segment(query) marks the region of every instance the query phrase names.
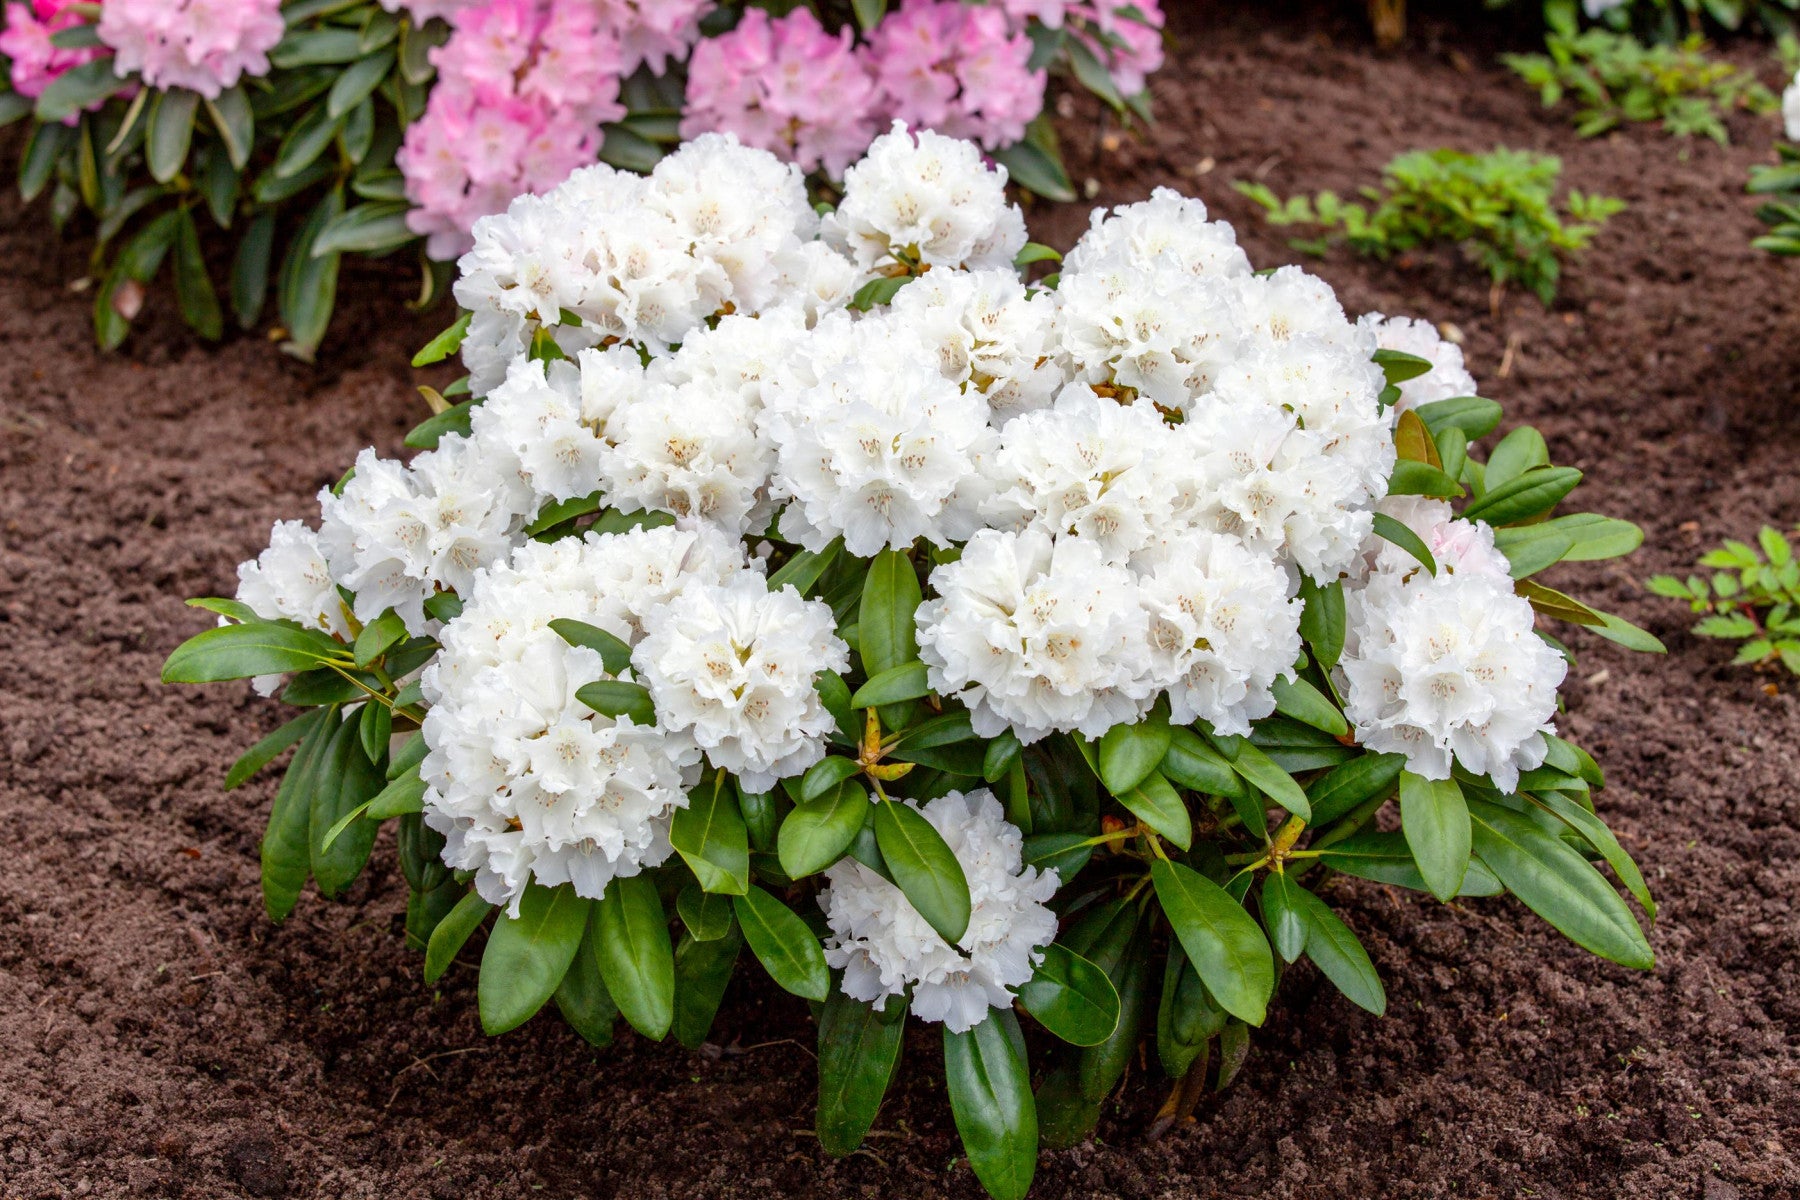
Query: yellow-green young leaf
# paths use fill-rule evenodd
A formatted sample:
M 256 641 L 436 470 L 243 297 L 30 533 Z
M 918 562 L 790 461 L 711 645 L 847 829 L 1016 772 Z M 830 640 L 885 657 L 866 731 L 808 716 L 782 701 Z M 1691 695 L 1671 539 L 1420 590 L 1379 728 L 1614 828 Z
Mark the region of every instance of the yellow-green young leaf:
M 735 915 L 753 952 L 774 980 L 786 990 L 805 999 L 821 1002 L 826 999 L 830 983 L 829 971 L 818 939 L 804 921 L 782 902 L 759 887 L 751 886 L 747 892 L 733 899 Z
M 815 1128 L 824 1151 L 839 1157 L 853 1153 L 862 1144 L 874 1122 L 899 1060 L 904 1040 L 905 1020 L 884 1020 L 877 1010 L 844 994 L 841 988 L 833 987 L 819 1018 L 818 1047 L 819 1096 Z
M 1441 471 L 1443 465 L 1432 435 L 1416 412 L 1408 410 L 1402 412 L 1396 424 L 1395 442 L 1399 460 L 1421 463 Z
M 430 936 L 426 951 L 424 970 L 425 983 L 435 983 L 447 970 L 469 938 L 495 906 L 486 901 L 477 892 L 469 891 L 439 923 Z
M 1478 800 L 1469 801 L 1476 852 L 1514 895 L 1545 920 L 1583 948 L 1625 966 L 1646 970 L 1654 966 L 1654 955 L 1641 929 L 1616 891 L 1578 851 L 1518 813 Z
M 496 921 L 483 954 L 478 984 L 479 1011 L 484 1031 L 490 1035 L 502 1034 L 528 1021 L 555 994 L 580 947 L 593 902 L 577 896 L 569 883 L 550 888 L 530 883 L 521 898 L 517 918 L 504 914 Z
M 1399 787 L 1402 828 L 1409 848 L 1431 893 L 1443 902 L 1457 896 L 1470 860 L 1471 842 L 1469 813 L 1460 787 L 1454 779 L 1428 780 L 1407 770 L 1401 773 Z
M 1352 1002 L 1378 1016 L 1385 1013 L 1386 1003 L 1385 991 L 1368 954 L 1354 934 L 1319 897 L 1295 885 L 1293 889 L 1296 913 L 1304 926 L 1304 951 L 1327 978 Z
M 972 908 L 964 870 L 940 834 L 915 808 L 885 799 L 877 804 L 873 823 L 877 844 L 888 873 L 920 915 L 952 946 L 959 944 L 967 929 Z
M 1257 922 L 1227 891 L 1185 865 L 1158 859 L 1151 868 L 1156 897 L 1199 976 L 1222 1007 L 1250 1024 L 1261 1025 L 1274 984 L 1274 965 L 1270 946 Z
M 427 366 L 446 359 L 459 350 L 467 335 L 472 319 L 472 313 L 462 312 L 450 326 L 437 335 L 413 357 L 411 365 L 416 368 Z
M 643 875 L 613 879 L 594 911 L 597 927 L 596 954 L 607 989 L 627 1021 L 643 1035 L 657 1041 L 668 1033 L 674 1017 L 674 973 L 673 950 L 662 905 L 654 881 Z
M 1079 1046 L 1095 1046 L 1110 1037 L 1118 1025 L 1120 1010 L 1119 994 L 1103 969 L 1065 947 L 1054 943 L 1043 948 L 1043 959 L 1029 981 L 1018 989 L 1019 1004 L 1051 1032 L 1068 1043 Z
M 1037 1165 L 1038 1143 L 1036 1106 L 1015 1018 L 1010 1010 L 991 1010 L 985 1021 L 960 1034 L 944 1026 L 945 1076 L 953 1117 L 973 1172 L 993 1200 L 1024 1200 Z

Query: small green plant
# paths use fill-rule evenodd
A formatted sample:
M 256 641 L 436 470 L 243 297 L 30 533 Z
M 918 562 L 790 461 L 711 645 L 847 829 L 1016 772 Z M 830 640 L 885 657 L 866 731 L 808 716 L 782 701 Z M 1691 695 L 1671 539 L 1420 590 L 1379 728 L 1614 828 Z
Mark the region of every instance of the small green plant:
M 1501 60 L 1539 93 L 1546 109 L 1570 100 L 1580 106 L 1576 116 L 1577 132 L 1584 137 L 1596 136 L 1629 122 L 1660 121 L 1665 132 L 1677 136 L 1703 135 L 1724 146 L 1730 139 L 1722 115 L 1735 107 L 1760 114 L 1775 111 L 1779 101 L 1754 75 L 1708 55 L 1706 39 L 1694 34 L 1674 44 L 1645 45 L 1630 35 L 1595 28 L 1578 33 L 1554 30 L 1546 36 L 1546 54 L 1504 54 Z
M 1481 156 L 1447 149 L 1402 153 L 1383 169 L 1381 186 L 1360 189 L 1370 204 L 1347 202 L 1331 191 L 1281 200 L 1265 184 L 1238 182 L 1235 188 L 1264 208 L 1271 225 L 1318 225 L 1327 232 L 1320 238 L 1294 240 L 1295 248 L 1319 255 L 1334 241 L 1341 241 L 1360 254 L 1382 258 L 1433 243 L 1459 243 L 1470 260 L 1487 270 L 1497 290 L 1515 281 L 1533 292 L 1548 306 L 1554 299 L 1564 257 L 1584 249 L 1606 220 L 1626 207 L 1622 200 L 1570 190 L 1560 214 L 1553 199 L 1561 170 L 1560 158 L 1501 147 Z
M 1757 211 L 1757 218 L 1770 228 L 1768 233 L 1753 240 L 1753 246 L 1777 255 L 1790 256 L 1800 255 L 1800 147 L 1779 142 L 1776 147 L 1779 160 L 1776 164 L 1764 164 L 1751 167 L 1746 189 L 1750 194 L 1770 197 Z
M 1757 535 L 1760 548 L 1732 539 L 1702 557 L 1697 565 L 1714 571 L 1710 579 L 1694 573 L 1684 581 L 1668 574 L 1652 577 L 1645 586 L 1654 594 L 1689 603 L 1694 613 L 1705 614 L 1692 630 L 1700 636 L 1743 641 L 1734 662 L 1738 664 L 1782 663 L 1790 672 L 1800 675 L 1800 566 L 1788 537 L 1767 525 Z

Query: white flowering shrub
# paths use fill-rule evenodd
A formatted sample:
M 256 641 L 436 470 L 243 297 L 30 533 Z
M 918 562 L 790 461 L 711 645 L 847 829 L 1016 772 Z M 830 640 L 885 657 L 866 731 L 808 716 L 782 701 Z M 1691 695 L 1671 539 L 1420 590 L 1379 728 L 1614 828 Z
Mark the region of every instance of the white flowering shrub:
M 1603 867 L 1651 914 L 1642 877 L 1592 808 L 1600 768 L 1555 729 L 1567 653 L 1539 624 L 1554 617 L 1647 650 L 1655 639 L 1536 581 L 1557 562 L 1620 556 L 1642 539 L 1629 523 L 1560 508 L 1579 480 L 1528 426 L 1475 453 L 1502 418 L 1429 324 L 1346 316 L 1327 284 L 1294 268 L 1255 274 L 1229 228 L 1173 192 L 1096 217 L 1059 274 L 1027 281 L 1050 260 L 973 144 L 895 128 L 849 171 L 842 205 L 821 215 L 808 205 L 800 171 L 720 134 L 690 142 L 642 178 L 595 166 L 478 224 L 454 291 L 466 312 L 420 359 L 460 354 L 469 371 L 398 463 L 366 450 L 310 526 L 283 521 L 233 598 L 195 601 L 221 619 L 169 656 L 166 681 L 248 679 L 300 712 L 230 769 L 233 787 L 293 746 L 262 846 L 264 901 L 276 920 L 291 912 L 309 876 L 329 898 L 358 875 L 381 821 L 395 820 L 411 897 L 405 926 L 435 981 L 488 924 L 476 991 L 488 1032 L 512 1030 L 551 1001 L 586 1039 L 605 1045 L 620 1017 L 644 1036 L 700 1044 L 740 959 L 817 1006 L 823 1146 L 848 1154 L 869 1131 L 899 1058 L 905 1012 L 942 1027 L 949 1098 L 975 1173 L 996 1197 L 1023 1195 L 1040 1145 L 1085 1137 L 1142 1040 L 1176 1083 L 1168 1112 L 1192 1109 L 1215 1042 L 1228 1080 L 1286 965 L 1304 957 L 1356 1004 L 1381 1013 L 1384 989 L 1358 939 L 1320 896 L 1335 872 L 1453 897 L 1511 893 L 1584 948 L 1648 968 L 1649 942 Z

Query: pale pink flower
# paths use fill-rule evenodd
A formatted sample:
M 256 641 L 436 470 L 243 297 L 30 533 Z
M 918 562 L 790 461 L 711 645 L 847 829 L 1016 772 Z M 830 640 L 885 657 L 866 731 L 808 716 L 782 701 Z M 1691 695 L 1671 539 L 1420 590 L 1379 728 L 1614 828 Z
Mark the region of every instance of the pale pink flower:
M 97 27 L 99 38 L 115 51 L 115 71 L 121 78 L 136 72 L 147 86 L 162 89 L 185 87 L 213 99 L 245 76 L 260 77 L 269 71 L 268 51 L 280 41 L 285 31 L 279 0 L 106 0 Z
M 1010 26 L 1006 14 L 996 7 L 966 5 L 955 0 L 910 0 L 905 7 L 882 22 L 871 36 L 871 60 L 884 95 L 885 116 L 981 143 L 991 150 L 1020 141 L 1026 126 L 1042 110 L 1046 73 L 1028 69 L 1033 46 L 1028 35 Z
M 1119 91 L 1127 97 L 1145 90 L 1148 75 L 1159 69 L 1164 61 L 1162 34 L 1165 18 L 1157 0 L 1084 0 L 1066 7 L 1072 33 L 1083 41 L 1107 67 Z
M 33 0 L 7 4 L 5 11 L 5 28 L 0 31 L 0 52 L 11 61 L 11 88 L 26 98 L 36 99 L 52 81 L 71 68 L 90 62 L 106 53 L 103 48 L 69 50 L 56 47 L 50 42 L 53 34 L 84 22 L 81 14 L 67 10 L 77 0 Z M 76 118 L 71 116 L 66 123 L 74 124 Z M 100 107 L 98 102 L 89 108 Z

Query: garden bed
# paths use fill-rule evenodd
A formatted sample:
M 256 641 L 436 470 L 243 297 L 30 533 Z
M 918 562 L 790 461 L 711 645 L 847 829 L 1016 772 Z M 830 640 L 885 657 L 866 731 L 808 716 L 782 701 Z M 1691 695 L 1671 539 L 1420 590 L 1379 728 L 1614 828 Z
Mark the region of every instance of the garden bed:
M 1610 771 L 1600 804 L 1658 895 L 1657 970 L 1646 976 L 1601 963 L 1503 898 L 1444 906 L 1412 893 L 1342 878 L 1327 893 L 1369 948 L 1389 990 L 1386 1019 L 1356 1010 L 1304 964 L 1294 967 L 1237 1083 L 1157 1143 L 1142 1135 L 1166 1085 L 1135 1069 L 1092 1145 L 1045 1156 L 1036 1196 L 1366 1196 L 1785 1197 L 1800 1183 L 1800 717 L 1789 678 L 1726 667 L 1728 648 L 1687 636 L 1685 612 L 1638 589 L 1654 571 L 1684 571 L 1704 546 L 1800 518 L 1792 265 L 1752 250 L 1753 206 L 1739 191 L 1747 164 L 1767 158 L 1771 123 L 1733 118 L 1733 147 L 1673 140 L 1647 127 L 1584 143 L 1464 34 L 1423 20 L 1404 54 L 1377 56 L 1352 16 L 1247 20 L 1242 9 L 1188 15 L 1168 69 L 1151 84 L 1163 122 L 1142 142 L 1096 138 L 1085 110 L 1061 121 L 1073 175 L 1101 181 L 1096 203 L 1138 199 L 1159 183 L 1197 194 L 1236 224 L 1260 266 L 1296 259 L 1228 183 L 1258 177 L 1277 190 L 1354 189 L 1405 148 L 1507 144 L 1563 154 L 1567 184 L 1629 201 L 1570 274 L 1554 311 L 1515 293 L 1493 310 L 1485 278 L 1446 255 L 1382 265 L 1337 256 L 1316 264 L 1348 307 L 1454 321 L 1483 388 L 1548 436 L 1555 459 L 1588 471 L 1586 503 L 1644 525 L 1647 544 L 1634 558 L 1552 576 L 1664 637 L 1668 659 L 1631 655 L 1577 631 L 1566 726 Z M 444 318 L 389 319 L 404 280 L 373 270 L 346 280 L 339 321 L 313 370 L 250 338 L 211 352 L 192 345 L 165 303 L 118 358 L 91 351 L 80 244 L 56 245 L 10 200 L 0 221 L 0 623 L 8 653 L 0 704 L 0 812 L 13 836 L 0 893 L 0 1195 L 398 1197 L 975 1196 L 924 1034 L 862 1153 L 835 1161 L 812 1138 L 814 1028 L 800 1007 L 748 971 L 728 994 L 710 1047 L 693 1054 L 630 1036 L 598 1052 L 552 1018 L 493 1041 L 479 1031 L 471 968 L 428 988 L 399 936 L 406 884 L 384 848 L 343 904 L 307 896 L 285 926 L 269 925 L 258 902 L 256 845 L 273 780 L 222 794 L 217 764 L 274 722 L 246 688 L 175 690 L 155 682 L 163 655 L 204 623 L 180 598 L 230 590 L 234 566 L 368 442 L 391 454 L 421 410 L 406 359 Z M 1086 207 L 1036 210 L 1034 236 L 1068 246 Z

